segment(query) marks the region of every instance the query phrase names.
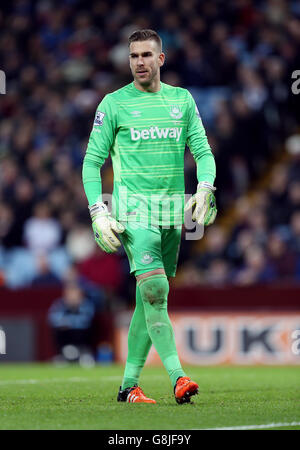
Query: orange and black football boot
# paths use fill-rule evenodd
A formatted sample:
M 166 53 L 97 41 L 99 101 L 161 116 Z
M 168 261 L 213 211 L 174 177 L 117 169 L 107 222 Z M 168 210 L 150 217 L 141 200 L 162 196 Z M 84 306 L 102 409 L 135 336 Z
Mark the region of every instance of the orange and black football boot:
M 174 388 L 175 399 L 178 404 L 189 403 L 190 401 L 190 397 L 196 394 L 198 394 L 198 388 L 199 388 L 198 384 L 193 381 L 188 377 L 179 377 L 176 382 L 176 384 Z
M 157 402 L 151 398 L 147 398 L 144 394 L 141 388 L 136 385 L 135 386 L 122 390 L 120 385 L 119 393 L 118 394 L 117 401 L 123 402 L 136 403 L 149 403 L 154 404 Z

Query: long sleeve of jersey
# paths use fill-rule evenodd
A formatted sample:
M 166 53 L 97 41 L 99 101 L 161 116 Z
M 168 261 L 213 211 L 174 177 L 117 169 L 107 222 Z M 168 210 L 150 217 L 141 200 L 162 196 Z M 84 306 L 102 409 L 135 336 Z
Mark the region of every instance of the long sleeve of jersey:
M 85 156 L 84 158 L 82 170 L 82 178 L 84 189 L 90 206 L 95 203 L 102 200 L 102 185 L 101 181 L 100 170 L 105 161 L 114 142 L 116 130 L 116 109 L 109 96 L 106 96 L 99 105 L 97 109 Z
M 203 181 L 207 181 L 213 185 L 215 180 L 216 172 L 215 160 L 208 142 L 204 127 L 195 102 L 191 94 L 189 94 L 189 117 L 187 133 L 187 144 L 196 162 L 197 168 L 197 176 L 198 182 Z

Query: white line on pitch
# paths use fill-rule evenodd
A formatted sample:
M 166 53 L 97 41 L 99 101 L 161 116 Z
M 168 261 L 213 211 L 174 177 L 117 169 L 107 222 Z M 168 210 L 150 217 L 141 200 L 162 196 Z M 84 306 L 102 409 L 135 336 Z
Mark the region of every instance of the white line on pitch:
M 17 384 L 21 385 L 34 384 L 50 383 L 55 382 L 53 383 L 66 382 L 99 382 L 104 380 L 111 381 L 118 381 L 122 380 L 122 376 L 101 376 L 99 373 L 99 378 L 80 377 L 62 378 L 56 378 L 58 377 L 43 379 L 31 379 L 9 380 L 0 380 L 0 385 L 12 385 Z M 145 375 L 141 378 L 146 379 L 163 378 L 163 376 L 155 376 Z
M 275 428 L 284 427 L 299 426 L 300 422 L 291 422 L 289 423 L 275 423 L 256 425 L 251 425 L 239 426 L 227 427 L 215 428 L 201 429 L 204 430 L 253 430 L 258 429 Z
M 65 381 L 72 382 L 82 382 L 90 380 L 89 378 L 71 377 L 73 378 L 60 378 L 40 379 L 30 379 L 10 380 L 0 380 L 0 385 L 21 384 L 35 384 L 42 383 L 61 382 Z

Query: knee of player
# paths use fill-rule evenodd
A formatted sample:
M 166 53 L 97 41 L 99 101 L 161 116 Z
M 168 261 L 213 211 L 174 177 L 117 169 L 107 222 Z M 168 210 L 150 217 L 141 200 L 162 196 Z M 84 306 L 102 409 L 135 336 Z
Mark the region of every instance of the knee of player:
M 140 285 L 140 291 L 143 301 L 151 305 L 160 307 L 167 301 L 168 291 L 168 282 L 166 277 L 157 279 L 150 279 L 151 277 L 148 279 L 143 281 Z
M 143 301 L 147 302 L 151 305 L 159 305 L 163 304 L 165 300 L 165 296 L 163 290 L 159 290 L 147 289 L 147 286 L 144 291 L 144 295 L 142 296 L 143 300 Z

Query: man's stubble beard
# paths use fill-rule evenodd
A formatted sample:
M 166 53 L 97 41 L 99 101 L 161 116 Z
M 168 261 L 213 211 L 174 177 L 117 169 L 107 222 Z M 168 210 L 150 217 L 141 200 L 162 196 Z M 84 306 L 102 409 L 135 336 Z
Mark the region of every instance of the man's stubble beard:
M 135 82 L 140 85 L 144 87 L 149 87 L 152 83 L 156 76 L 157 76 L 159 69 L 157 69 L 155 73 L 152 74 L 151 78 L 148 78 L 150 79 L 144 81 L 139 79 L 132 74 Z

